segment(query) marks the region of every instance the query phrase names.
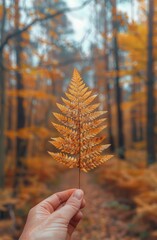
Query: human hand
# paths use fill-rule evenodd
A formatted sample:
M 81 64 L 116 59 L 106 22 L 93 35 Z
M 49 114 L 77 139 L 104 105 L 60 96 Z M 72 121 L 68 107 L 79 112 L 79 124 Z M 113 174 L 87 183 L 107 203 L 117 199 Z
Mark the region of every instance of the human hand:
M 54 194 L 43 201 L 31 209 L 28 215 L 27 221 L 22 234 L 19 240 L 70 240 L 71 236 L 82 217 L 82 212 L 79 210 L 85 206 L 85 201 L 83 198 L 83 191 L 78 189 L 71 189 L 65 191 Z

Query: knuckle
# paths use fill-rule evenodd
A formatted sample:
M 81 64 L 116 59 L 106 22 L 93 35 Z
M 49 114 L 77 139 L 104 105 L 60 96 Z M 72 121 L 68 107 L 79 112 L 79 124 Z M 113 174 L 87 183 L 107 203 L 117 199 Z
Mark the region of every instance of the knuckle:
M 76 211 L 76 210 L 80 209 L 79 208 L 78 204 L 74 201 L 70 201 L 68 205 L 69 205 L 69 207 Z

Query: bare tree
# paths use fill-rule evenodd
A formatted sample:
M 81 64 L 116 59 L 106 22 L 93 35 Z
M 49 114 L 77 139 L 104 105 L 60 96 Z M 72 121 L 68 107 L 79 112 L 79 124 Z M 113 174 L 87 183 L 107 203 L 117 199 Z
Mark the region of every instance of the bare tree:
M 111 0 L 112 8 L 112 20 L 113 38 L 113 53 L 114 65 L 114 69 L 116 74 L 115 81 L 115 92 L 116 96 L 117 114 L 117 122 L 118 140 L 118 150 L 117 152 L 120 158 L 124 158 L 124 144 L 123 125 L 123 120 L 121 106 L 121 100 L 122 102 L 121 95 L 120 79 L 119 72 L 119 55 L 118 36 L 118 29 L 117 10 L 117 1 L 115 0 Z
M 147 160 L 148 164 L 151 164 L 155 162 L 155 103 L 154 90 L 154 86 L 155 78 L 153 68 L 154 63 L 153 54 L 153 39 L 154 21 L 153 23 L 154 17 L 154 0 L 150 0 L 148 1 L 149 5 L 148 22 L 148 52 L 147 71 Z
M 19 137 L 17 137 L 17 141 L 16 160 L 16 172 L 14 180 L 14 190 L 15 196 L 18 191 L 18 185 L 21 178 L 22 177 L 23 177 L 24 172 L 23 172 L 25 167 L 24 162 L 24 158 L 26 154 L 27 145 L 27 141 L 26 140 Z M 24 89 L 23 83 L 22 76 L 19 70 L 21 68 L 22 60 L 22 55 L 23 49 L 21 45 L 21 34 L 17 34 L 15 38 L 15 48 L 16 64 L 16 68 L 17 68 L 16 72 L 17 90 L 21 90 Z M 17 102 L 17 130 L 21 129 L 25 127 L 25 115 L 23 103 L 23 97 L 19 96 L 18 95 Z M 15 17 L 16 15 L 15 22 L 15 28 L 17 33 L 20 25 L 20 15 L 19 4 L 19 0 L 15 0 Z
M 114 151 L 114 144 L 112 130 L 111 122 L 112 124 L 111 118 L 112 120 L 111 111 L 111 101 L 110 90 L 110 86 L 109 81 L 108 74 L 107 74 L 109 70 L 109 49 L 107 40 L 108 32 L 109 32 L 108 27 L 107 10 L 107 1 L 105 0 L 105 4 L 104 8 L 105 14 L 104 12 L 105 18 L 104 24 L 105 34 L 105 39 L 104 44 L 105 52 L 104 56 L 105 62 L 105 85 L 106 91 L 105 91 L 107 99 L 107 112 L 108 128 L 108 135 L 109 141 L 111 145 L 111 151 Z
M 3 187 L 4 185 L 4 165 L 5 153 L 5 149 L 4 144 L 5 146 L 4 139 L 4 130 L 5 126 L 4 122 L 5 103 L 5 73 L 2 67 L 1 63 L 4 61 L 3 52 L 0 51 L 0 187 Z M 3 14 L 1 24 L 1 45 L 4 39 L 5 30 L 6 14 L 6 0 L 3 0 L 3 6 L 2 4 L 3 10 Z

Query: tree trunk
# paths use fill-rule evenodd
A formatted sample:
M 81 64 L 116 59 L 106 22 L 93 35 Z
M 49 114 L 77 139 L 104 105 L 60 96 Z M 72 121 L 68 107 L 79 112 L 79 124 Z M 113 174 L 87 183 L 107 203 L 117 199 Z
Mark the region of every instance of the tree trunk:
M 4 186 L 4 170 L 5 152 L 5 137 L 4 133 L 5 127 L 5 72 L 3 68 L 3 51 L 4 50 L 0 51 L 0 188 L 3 188 Z M 3 0 L 3 15 L 1 23 L 1 44 L 2 44 L 4 36 L 5 29 L 6 13 L 6 4 L 5 0 Z
M 113 153 L 114 150 L 114 143 L 112 131 L 111 109 L 111 102 L 110 91 L 110 87 L 109 80 L 107 74 L 109 70 L 109 58 L 108 53 L 109 51 L 107 41 L 108 30 L 107 15 L 107 11 L 106 0 L 105 1 L 105 14 L 104 12 L 105 18 L 104 26 L 105 32 L 105 36 L 106 36 L 104 44 L 105 52 L 105 84 L 106 92 L 105 90 L 107 101 L 107 113 L 108 129 L 108 139 L 111 146 L 110 148 Z
M 4 186 L 4 170 L 5 152 L 5 137 L 4 133 L 5 125 L 5 93 L 5 84 L 4 77 L 5 79 L 4 71 L 2 67 L 0 67 L 0 98 L 1 96 L 0 103 L 0 188 L 3 188 Z M 0 61 L 2 61 L 3 57 L 1 53 L 0 56 Z
M 132 143 L 138 142 L 137 141 L 137 133 L 136 118 L 136 110 L 134 109 L 132 109 L 131 114 L 131 129 Z
M 147 72 L 147 160 L 148 164 L 151 164 L 155 162 L 155 107 L 154 88 L 154 84 L 155 78 L 154 80 L 153 61 L 153 31 L 154 23 L 153 25 L 154 13 L 154 0 L 150 0 L 149 2 L 148 0 L 149 5 L 148 24 L 148 53 Z
M 112 19 L 113 37 L 113 49 L 114 65 L 115 63 L 114 69 L 116 74 L 115 81 L 115 90 L 116 96 L 117 114 L 117 123 L 118 141 L 118 147 L 117 152 L 119 157 L 122 159 L 124 158 L 124 144 L 123 125 L 123 120 L 121 106 L 121 90 L 119 80 L 120 82 L 119 71 L 119 54 L 118 56 L 119 49 L 117 36 L 118 32 L 117 12 L 117 5 L 116 0 L 111 0 L 112 4 Z
M 16 172 L 14 182 L 14 195 L 16 196 L 18 192 L 18 189 L 19 183 L 24 176 L 25 168 L 24 162 L 24 158 L 26 154 L 27 143 L 25 139 L 18 137 L 17 136 L 17 140 L 16 159 Z M 16 72 L 17 88 L 18 91 L 23 89 L 24 88 L 22 78 L 22 76 L 19 70 L 21 68 L 22 58 L 21 59 L 22 50 L 23 50 L 21 46 L 21 35 L 17 35 L 17 36 L 15 40 L 15 46 L 16 62 L 17 70 Z M 25 116 L 23 102 L 23 97 L 18 96 L 17 101 L 17 131 L 20 129 L 25 127 Z M 15 20 L 16 30 L 20 29 L 19 28 L 20 20 L 19 5 L 19 1 L 17 0 L 15 2 L 16 19 Z

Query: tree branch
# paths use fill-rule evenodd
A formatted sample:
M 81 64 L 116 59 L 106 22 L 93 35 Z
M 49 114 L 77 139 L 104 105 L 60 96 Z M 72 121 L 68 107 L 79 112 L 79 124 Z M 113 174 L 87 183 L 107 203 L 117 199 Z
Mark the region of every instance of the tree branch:
M 6 12 L 7 14 L 6 9 L 6 2 L 7 1 L 3 0 L 3 6 L 2 4 L 3 8 L 3 13 L 1 27 L 1 39 L 0 40 L 2 44 L 3 41 L 4 33 L 4 29 L 6 18 Z
M 84 2 L 81 6 L 73 8 L 69 9 L 71 8 L 65 8 L 61 10 L 60 10 L 53 14 L 49 14 L 47 15 L 43 18 L 37 18 L 33 20 L 27 25 L 21 29 L 18 30 L 10 34 L 7 35 L 5 39 L 0 46 L 0 52 L 2 52 L 5 46 L 9 41 L 9 40 L 26 31 L 31 27 L 37 23 L 39 22 L 43 22 L 43 21 L 51 19 L 63 14 L 66 13 L 79 10 L 86 6 L 87 5 L 92 1 L 94 0 L 88 0 Z
M 86 57 L 82 59 L 83 58 L 74 58 L 68 59 L 65 61 L 59 62 L 56 67 L 64 67 L 71 64 L 75 63 L 84 62 L 99 60 L 104 60 L 104 55 L 100 55 L 96 57 L 91 57 L 93 58 L 89 57 L 90 58 Z M 40 65 L 40 68 L 46 68 L 48 69 L 53 67 L 53 66 L 52 62 L 51 64 L 42 63 L 42 65 Z M 2 69 L 5 71 L 12 72 L 14 73 L 16 71 L 18 70 L 10 69 L 7 67 L 3 65 L 2 64 Z

